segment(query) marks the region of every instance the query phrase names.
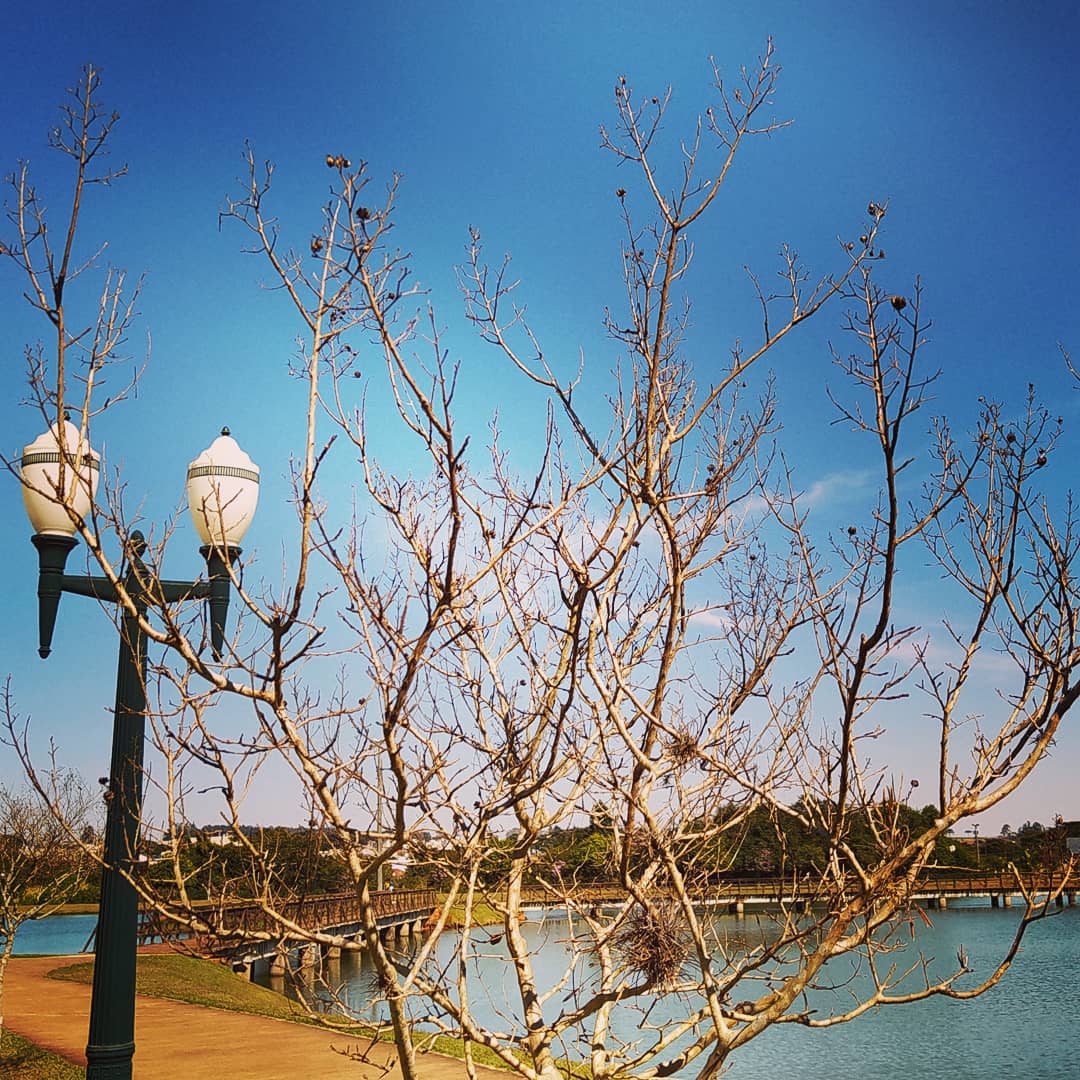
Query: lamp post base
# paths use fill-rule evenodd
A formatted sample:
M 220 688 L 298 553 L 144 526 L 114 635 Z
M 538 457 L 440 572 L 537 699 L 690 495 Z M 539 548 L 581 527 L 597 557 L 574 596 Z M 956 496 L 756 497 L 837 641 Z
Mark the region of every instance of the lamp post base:
M 86 1080 L 129 1080 L 132 1076 L 132 1060 L 136 1043 L 132 1042 L 107 1046 L 88 1046 L 86 1051 L 87 1061 Z

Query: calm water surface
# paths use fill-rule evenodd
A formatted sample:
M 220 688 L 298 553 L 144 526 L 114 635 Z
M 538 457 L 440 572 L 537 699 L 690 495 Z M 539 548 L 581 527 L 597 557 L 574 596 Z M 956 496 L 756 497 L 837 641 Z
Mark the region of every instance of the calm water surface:
M 92 938 L 97 922 L 97 914 L 58 916 L 23 923 L 16 934 L 14 955 L 40 954 L 51 955 L 67 955 L 81 952 L 88 947 L 92 950 L 93 946 Z
M 1080 976 L 1080 908 L 1069 908 L 1029 929 L 1019 956 L 1002 984 L 972 1002 L 953 1002 L 942 999 L 877 1010 L 852 1023 L 821 1031 L 792 1027 L 773 1028 L 733 1056 L 729 1076 L 734 1080 L 917 1080 L 980 1080 L 987 1077 L 1032 1080 L 1080 1080 L 1080 1009 L 1077 992 Z M 927 958 L 936 958 L 944 971 L 962 946 L 978 976 L 992 969 L 1007 948 L 1018 921 L 1018 911 L 974 905 L 932 913 L 933 928 L 919 928 L 918 943 Z M 26 924 L 19 932 L 15 952 L 76 952 L 84 945 L 95 921 L 93 916 L 74 916 Z M 499 1003 L 514 1000 L 509 966 L 495 959 L 487 963 L 481 975 L 487 1001 L 474 1001 L 474 1013 L 504 1031 L 510 1023 Z M 370 1014 L 372 979 L 363 965 L 345 959 L 330 975 L 341 982 L 351 1009 L 360 1015 Z M 555 971 L 562 958 L 566 924 L 549 918 L 542 924 L 530 924 L 527 929 L 538 950 L 538 972 Z M 631 1035 L 639 1020 L 636 1013 L 623 1017 L 624 1034 Z M 738 934 L 740 924 L 730 920 L 729 932 Z

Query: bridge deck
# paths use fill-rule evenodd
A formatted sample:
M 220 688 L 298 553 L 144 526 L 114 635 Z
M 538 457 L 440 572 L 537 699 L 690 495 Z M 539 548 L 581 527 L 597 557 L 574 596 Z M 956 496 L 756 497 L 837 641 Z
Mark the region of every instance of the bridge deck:
M 200 914 L 213 931 L 190 943 L 204 954 L 224 956 L 259 945 L 265 951 L 302 942 L 305 930 L 355 937 L 363 925 L 361 903 L 354 893 L 310 897 L 280 905 L 275 911 L 253 901 L 222 906 L 203 905 Z M 990 897 L 994 902 L 1026 891 L 1045 894 L 1057 884 L 1046 874 L 1023 874 L 1019 882 L 1013 873 L 927 875 L 917 882 L 909 899 L 941 903 L 951 898 Z M 746 905 L 814 904 L 816 896 L 811 883 L 797 878 L 760 877 L 718 880 L 694 892 L 694 903 L 705 909 L 740 909 Z M 379 929 L 412 926 L 429 917 L 442 899 L 433 889 L 377 892 L 371 899 Z M 628 893 L 621 885 L 611 882 L 580 883 L 564 889 L 531 887 L 521 891 L 524 906 L 548 907 L 614 905 L 625 903 Z M 143 924 L 144 937 L 168 940 L 187 935 L 187 928 L 156 913 L 148 913 Z M 1065 892 L 1070 904 L 1075 901 L 1075 886 Z M 298 929 L 290 934 L 289 925 Z
M 1035 894 L 1047 892 L 1060 884 L 1060 879 L 1044 873 L 1022 874 L 1019 882 L 1013 873 L 993 873 L 929 875 L 919 878 L 909 896 L 915 900 L 950 898 L 1015 896 L 1026 890 Z M 720 906 L 739 901 L 750 903 L 775 903 L 813 900 L 815 882 L 794 877 L 762 877 L 722 879 L 693 891 L 694 902 L 703 906 Z M 523 901 L 528 905 L 560 905 L 567 899 L 576 904 L 620 903 L 626 900 L 627 891 L 618 884 L 610 882 L 578 883 L 563 892 L 557 889 L 532 887 L 522 890 Z M 1071 899 L 1077 890 L 1071 882 L 1067 892 Z M 857 887 L 853 879 L 851 886 L 853 890 Z
M 146 912 L 141 933 L 147 939 L 173 940 L 183 937 L 195 951 L 206 955 L 225 956 L 259 943 L 271 952 L 283 944 L 302 940 L 303 930 L 333 933 L 339 929 L 354 937 L 363 925 L 361 902 L 354 892 L 308 897 L 272 907 L 253 901 L 219 905 L 205 904 L 197 906 L 198 915 L 211 929 L 211 933 L 192 935 L 185 924 L 156 912 Z M 438 905 L 438 895 L 431 889 L 376 892 L 372 897 L 373 912 L 380 929 L 412 924 L 427 918 Z M 300 928 L 300 932 L 289 932 L 289 926 Z

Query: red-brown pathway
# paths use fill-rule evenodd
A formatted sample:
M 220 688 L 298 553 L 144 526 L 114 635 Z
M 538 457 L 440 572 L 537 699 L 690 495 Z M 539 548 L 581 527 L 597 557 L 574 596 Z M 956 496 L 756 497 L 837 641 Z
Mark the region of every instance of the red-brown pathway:
M 359 1063 L 339 1052 L 351 1044 L 344 1036 L 285 1021 L 141 996 L 136 1000 L 136 1050 L 133 1070 L 136 1080 L 174 1080 L 179 1077 L 237 1080 L 401 1080 L 392 1046 L 381 1044 L 371 1048 L 371 1062 Z M 15 958 L 9 964 L 4 987 L 4 1027 L 78 1064 L 83 1064 L 89 1012 L 90 986 L 46 978 L 48 972 L 65 963 L 64 957 Z M 465 1080 L 465 1066 L 455 1059 L 429 1054 L 422 1058 L 419 1071 L 424 1080 Z M 477 1069 L 484 1080 L 505 1080 L 509 1074 L 489 1069 Z

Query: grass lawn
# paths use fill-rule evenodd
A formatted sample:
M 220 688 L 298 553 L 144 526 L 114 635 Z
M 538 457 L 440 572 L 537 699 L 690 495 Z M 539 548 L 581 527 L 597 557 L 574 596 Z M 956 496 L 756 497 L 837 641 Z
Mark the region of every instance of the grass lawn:
M 141 995 L 176 1000 L 187 1003 L 290 1020 L 301 1019 L 305 1014 L 300 1006 L 273 991 L 241 978 L 224 965 L 177 954 L 139 956 L 136 971 L 136 992 Z M 55 969 L 47 977 L 88 984 L 92 982 L 93 961 L 86 961 Z
M 486 901 L 480 900 L 474 902 L 471 914 L 471 923 L 473 927 L 496 925 L 502 925 L 504 916 Z M 447 923 L 447 928 L 458 929 L 464 925 L 464 902 L 460 901 L 451 908 Z
M 69 1062 L 63 1058 L 42 1049 L 31 1042 L 9 1032 L 0 1033 L 0 1076 L 7 1080 L 84 1080 L 85 1074 L 84 1069 Z

